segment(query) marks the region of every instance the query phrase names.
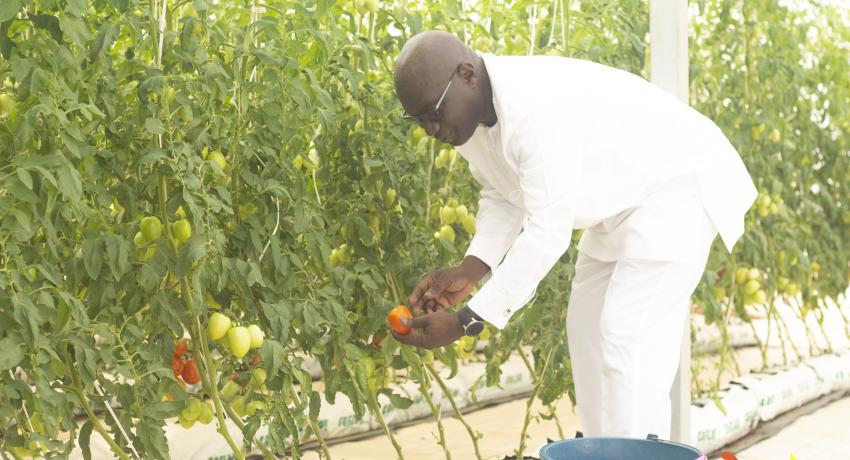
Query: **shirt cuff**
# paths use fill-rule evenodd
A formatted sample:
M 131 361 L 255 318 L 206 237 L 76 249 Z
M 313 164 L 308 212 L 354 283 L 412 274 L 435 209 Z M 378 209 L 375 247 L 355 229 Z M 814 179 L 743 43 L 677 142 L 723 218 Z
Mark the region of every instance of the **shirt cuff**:
M 498 266 L 506 251 L 504 247 L 504 236 L 489 236 L 482 234 L 476 234 L 473 238 L 468 247 L 465 256 L 474 256 L 487 264 L 491 271 Z
M 469 301 L 467 306 L 480 317 L 498 329 L 503 329 L 507 324 L 513 314 L 527 303 L 534 297 L 536 290 L 532 291 L 525 300 L 521 301 L 512 300 L 512 297 L 504 287 L 494 282 L 487 282 Z

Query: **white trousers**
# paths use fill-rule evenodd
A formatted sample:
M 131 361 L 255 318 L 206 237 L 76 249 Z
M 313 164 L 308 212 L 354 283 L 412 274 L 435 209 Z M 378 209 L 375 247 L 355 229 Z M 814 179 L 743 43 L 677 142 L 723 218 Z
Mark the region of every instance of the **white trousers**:
M 702 248 L 698 256 L 686 261 L 635 259 L 603 261 L 579 252 L 567 314 L 568 339 L 578 412 L 584 436 L 618 436 L 644 438 L 650 433 L 669 440 L 671 428 L 671 405 L 670 392 L 679 364 L 681 342 L 691 297 L 703 274 L 711 245 L 718 232 L 704 213 L 691 221 L 697 230 L 692 232 L 693 244 Z

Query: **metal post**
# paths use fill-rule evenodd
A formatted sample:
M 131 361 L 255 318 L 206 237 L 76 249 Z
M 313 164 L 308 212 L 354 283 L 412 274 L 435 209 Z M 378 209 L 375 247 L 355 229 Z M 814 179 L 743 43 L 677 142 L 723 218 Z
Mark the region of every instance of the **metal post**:
M 651 81 L 666 91 L 674 95 L 686 103 L 688 102 L 688 18 L 687 12 L 688 4 L 687 0 L 650 0 L 650 59 Z M 691 380 L 690 363 L 691 359 L 690 346 L 690 320 L 688 312 L 686 318 L 678 372 L 671 391 L 672 411 L 671 440 L 684 443 L 690 443 L 690 386 Z

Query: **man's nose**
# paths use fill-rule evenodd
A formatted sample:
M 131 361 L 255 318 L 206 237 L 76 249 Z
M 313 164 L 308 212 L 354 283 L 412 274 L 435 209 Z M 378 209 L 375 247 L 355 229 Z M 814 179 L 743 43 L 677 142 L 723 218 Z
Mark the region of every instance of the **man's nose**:
M 428 120 L 424 120 L 421 125 L 426 132 L 429 136 L 434 137 L 439 130 L 440 126 L 436 121 Z

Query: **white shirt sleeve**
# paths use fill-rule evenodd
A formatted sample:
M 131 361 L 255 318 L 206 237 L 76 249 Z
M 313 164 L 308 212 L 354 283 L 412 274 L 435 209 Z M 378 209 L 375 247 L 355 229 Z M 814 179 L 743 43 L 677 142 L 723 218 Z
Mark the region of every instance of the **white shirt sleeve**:
M 508 140 L 509 153 L 513 154 L 519 171 L 523 207 L 527 210 L 522 232 L 516 239 L 501 264 L 493 270 L 491 278 L 469 302 L 468 306 L 482 318 L 499 328 L 503 328 L 513 314 L 530 300 L 537 286 L 570 246 L 576 207 L 576 192 L 584 147 L 580 133 L 572 133 L 566 120 L 547 113 L 548 118 L 530 117 Z
M 470 164 L 470 171 L 473 176 L 482 186 L 477 212 L 475 218 L 475 234 L 466 251 L 466 256 L 474 256 L 486 263 L 492 270 L 498 265 L 521 230 L 524 211 L 500 195 L 490 183 Z

